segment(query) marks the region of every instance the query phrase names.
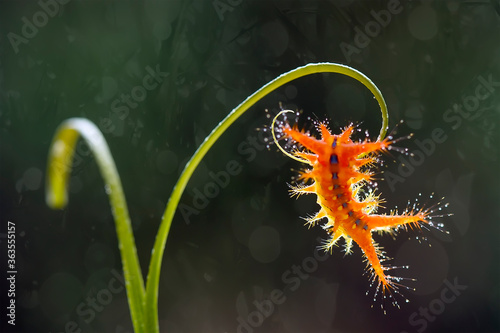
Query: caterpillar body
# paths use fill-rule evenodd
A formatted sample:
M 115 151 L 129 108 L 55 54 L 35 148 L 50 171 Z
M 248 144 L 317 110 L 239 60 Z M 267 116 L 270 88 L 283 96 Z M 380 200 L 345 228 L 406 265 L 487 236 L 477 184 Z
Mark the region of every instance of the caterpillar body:
M 390 136 L 382 140 L 372 141 L 367 137 L 364 141 L 354 142 L 351 137 L 355 129 L 353 125 L 348 126 L 339 134 L 332 134 L 325 123 L 320 123 L 318 128 L 322 138 L 316 138 L 307 133 L 298 130 L 297 125 L 291 126 L 286 120 L 277 122 L 277 117 L 291 110 L 283 110 L 275 117 L 272 124 L 272 132 L 274 141 L 282 153 L 310 167 L 299 173 L 300 185 L 291 188 L 292 195 L 316 194 L 320 209 L 315 215 L 305 218 L 307 226 L 311 227 L 323 220 L 322 226 L 329 236 L 320 247 L 329 252 L 343 238 L 345 242 L 345 253 L 351 253 L 353 243 L 357 244 L 363 252 L 367 262 L 367 270 L 371 272 L 371 282 L 376 284 L 375 299 L 380 291 L 384 298 L 392 298 L 393 305 L 399 306 L 392 293 L 398 293 L 398 287 L 407 287 L 401 284 L 403 278 L 390 275 L 388 271 L 397 267 L 383 264 L 389 259 L 381 248 L 374 240 L 372 233 L 377 232 L 396 234 L 397 229 L 419 228 L 424 225 L 430 225 L 439 229 L 443 225 L 434 225 L 431 221 L 434 208 L 418 209 L 414 206 L 399 214 L 394 210 L 387 215 L 375 213 L 383 200 L 369 187 L 374 175 L 373 168 L 379 161 L 377 154 L 389 150 L 406 151 L 392 145 L 399 140 Z M 294 148 L 290 154 L 278 143 L 279 139 L 287 139 Z

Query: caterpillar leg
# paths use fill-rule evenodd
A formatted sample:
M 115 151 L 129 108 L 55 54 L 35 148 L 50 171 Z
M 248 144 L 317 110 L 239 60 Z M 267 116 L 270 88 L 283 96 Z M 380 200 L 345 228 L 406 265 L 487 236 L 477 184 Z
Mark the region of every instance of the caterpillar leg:
M 372 230 L 383 229 L 393 229 L 401 226 L 407 228 L 408 226 L 420 228 L 420 223 L 418 222 L 428 223 L 427 218 L 427 214 L 424 212 L 420 212 L 414 215 L 410 213 L 401 215 L 369 215 L 367 223 Z
M 355 236 L 354 241 L 359 245 L 363 252 L 367 260 L 367 269 L 373 273 L 372 278 L 373 281 L 377 280 L 378 287 L 381 286 L 384 293 L 387 288 L 394 288 L 393 284 L 385 273 L 380 258 L 384 259 L 384 255 L 377 245 L 373 240 L 371 233 L 367 232 L 361 237 L 364 239 L 359 239 L 359 235 Z

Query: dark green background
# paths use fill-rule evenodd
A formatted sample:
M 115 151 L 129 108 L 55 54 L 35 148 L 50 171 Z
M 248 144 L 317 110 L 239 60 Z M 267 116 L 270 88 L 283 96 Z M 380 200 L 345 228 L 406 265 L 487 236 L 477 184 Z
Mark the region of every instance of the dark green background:
M 436 128 L 446 136 L 406 178 L 390 187 L 386 180 L 377 181 L 387 210 L 412 202 L 422 193 L 420 203 L 435 204 L 444 195 L 454 216 L 439 219 L 451 235 L 427 230 L 403 232 L 394 240 L 389 236 L 375 236 L 397 265 L 410 265 L 409 270 L 399 270 L 394 274 L 419 280 L 403 282 L 417 291 L 403 290 L 410 303 L 400 299 L 401 310 L 386 304 L 387 316 L 379 308 L 380 300 L 374 303 L 360 250 L 356 246 L 352 255 L 344 257 L 340 247 L 291 292 L 281 275 L 311 255 L 324 233 L 319 227 L 308 231 L 299 217 L 314 213 L 317 208 L 312 198 L 290 199 L 287 186 L 299 165 L 272 148 L 268 151 L 259 143 L 253 148 L 244 142 L 258 135 L 257 128 L 269 125 L 264 109 L 276 111 L 281 101 L 289 109 L 303 108 L 302 126 L 313 128 L 307 118 L 329 120 L 334 132 L 354 121 L 375 136 L 380 126 L 380 111 L 370 92 L 351 79 L 332 74 L 312 76 L 297 80 L 266 97 L 228 129 L 207 155 L 190 182 L 180 203 L 191 206 L 196 193 L 213 180 L 208 175 L 225 169 L 229 161 L 237 161 L 242 169 L 199 213 L 184 219 L 180 211 L 176 214 L 166 250 L 160 284 L 159 317 L 162 332 L 236 332 L 239 318 L 255 311 L 254 301 L 266 299 L 274 289 L 285 290 L 286 299 L 254 332 L 416 332 L 423 324 L 412 324 L 409 318 L 421 307 L 437 306 L 439 313 L 422 332 L 496 332 L 500 330 L 498 173 L 499 169 L 500 57 L 500 2 L 494 1 L 404 1 L 381 29 L 372 13 L 387 13 L 387 1 L 290 1 L 220 0 L 219 14 L 214 1 L 72 1 L 48 8 L 54 14 L 43 23 L 43 5 L 34 1 L 2 1 L 0 9 L 0 170 L 2 269 L 4 273 L 6 221 L 17 224 L 17 317 L 16 332 L 63 332 L 68 321 L 75 321 L 83 332 L 132 332 L 125 292 L 121 291 L 87 323 L 76 309 L 90 297 L 95 297 L 121 269 L 114 224 L 100 174 L 85 145 L 78 145 L 78 159 L 72 172 L 69 206 L 61 211 L 52 211 L 45 206 L 44 181 L 49 143 L 57 126 L 68 117 L 85 117 L 96 123 L 103 131 L 117 165 L 128 201 L 142 268 L 146 275 L 153 241 L 170 192 L 185 163 L 205 137 L 227 113 L 251 93 L 280 74 L 307 63 L 326 61 L 348 64 L 369 76 L 383 92 L 389 107 L 391 130 L 401 120 L 396 136 L 414 133 L 414 138 L 397 144 L 412 151 L 420 150 L 416 140 L 427 142 Z M 148 91 L 145 99 L 124 113 L 117 111 L 115 99 L 141 85 L 149 67 L 167 74 L 156 88 Z M 497 82 L 493 92 L 464 117 L 452 111 L 474 96 L 481 78 Z M 467 286 L 455 300 L 442 309 L 438 307 L 445 279 Z M 14 34 L 22 38 L 25 21 L 33 22 L 34 16 L 43 24 L 19 45 L 13 46 Z M 402 156 L 397 152 L 385 157 L 381 169 L 398 175 Z M 360 41 L 359 31 L 371 26 L 373 37 Z M 357 49 L 347 56 L 341 49 L 348 44 Z M 2 303 L 2 326 L 6 322 Z

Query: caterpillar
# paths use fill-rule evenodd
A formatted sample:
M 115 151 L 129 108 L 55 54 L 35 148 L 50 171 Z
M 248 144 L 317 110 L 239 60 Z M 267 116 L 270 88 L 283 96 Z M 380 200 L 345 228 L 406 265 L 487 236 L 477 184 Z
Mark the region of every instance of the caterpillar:
M 390 260 L 380 246 L 374 241 L 373 232 L 388 233 L 395 236 L 399 229 L 419 228 L 429 225 L 441 230 L 443 224 L 433 224 L 432 219 L 434 210 L 447 206 L 438 207 L 441 203 L 429 208 L 417 208 L 415 204 L 399 215 L 394 209 L 387 215 L 375 213 L 384 200 L 373 190 L 374 168 L 380 161 L 378 154 L 392 150 L 407 152 L 407 149 L 393 146 L 397 142 L 408 137 L 394 139 L 392 135 L 382 140 L 370 141 L 367 134 L 366 140 L 355 142 L 351 138 L 356 128 L 352 124 L 348 126 L 339 134 L 332 134 L 324 122 L 316 124 L 321 135 L 319 139 L 302 130 L 298 130 L 297 124 L 291 127 L 286 119 L 278 121 L 279 116 L 293 111 L 284 109 L 274 117 L 271 127 L 272 138 L 279 149 L 287 156 L 308 166 L 298 177 L 299 185 L 291 186 L 291 194 L 298 197 L 303 194 L 316 194 L 320 210 L 315 214 L 305 218 L 307 226 L 312 227 L 325 220 L 321 225 L 330 237 L 319 247 L 332 253 L 332 249 L 342 237 L 345 242 L 345 253 L 350 255 L 354 242 L 360 247 L 367 261 L 367 271 L 371 274 L 370 285 L 376 284 L 374 302 L 378 293 L 382 294 L 384 299 L 388 296 L 394 306 L 399 306 L 393 295 L 401 287 L 409 288 L 400 282 L 406 278 L 390 275 L 389 271 L 398 268 L 408 268 L 408 266 L 398 267 L 383 264 Z M 277 142 L 281 139 L 287 139 L 291 147 L 291 153 L 287 151 Z

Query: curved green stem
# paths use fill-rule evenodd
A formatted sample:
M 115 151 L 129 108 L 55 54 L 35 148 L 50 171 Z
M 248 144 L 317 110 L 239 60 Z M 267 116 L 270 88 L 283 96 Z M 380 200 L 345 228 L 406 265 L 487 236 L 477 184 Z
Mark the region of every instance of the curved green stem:
M 62 209 L 67 203 L 67 183 L 72 164 L 72 159 L 76 142 L 80 135 L 85 139 L 95 157 L 106 186 L 106 191 L 109 197 L 112 210 L 114 216 L 122 261 L 128 299 L 134 330 L 137 333 L 149 332 L 145 327 L 144 312 L 143 312 L 145 296 L 144 282 L 140 267 L 128 211 L 120 179 L 113 159 L 111 155 L 107 144 L 99 129 L 91 121 L 80 118 L 72 118 L 63 122 L 57 130 L 52 142 L 49 154 L 46 184 L 46 198 L 48 206 L 54 209 Z
M 329 72 L 343 74 L 353 78 L 360 82 L 370 90 L 377 100 L 381 109 L 382 115 L 382 125 L 378 139 L 383 139 L 386 133 L 388 125 L 388 118 L 387 107 L 380 91 L 370 79 L 360 72 L 347 66 L 330 63 L 319 63 L 317 64 L 309 64 L 305 66 L 297 68 L 282 75 L 265 85 L 249 97 L 233 110 L 218 125 L 203 142 L 186 165 L 181 175 L 174 188 L 163 216 L 155 242 L 152 254 L 149 270 L 146 288 L 146 295 L 144 312 L 146 316 L 147 327 L 155 330 L 149 332 L 159 332 L 158 319 L 158 293 L 161 264 L 166 242 L 173 218 L 181 196 L 192 174 L 206 153 L 228 127 L 247 110 L 258 101 L 277 88 L 295 79 L 312 74 Z
M 48 164 L 47 183 L 47 202 L 50 207 L 57 209 L 63 208 L 67 202 L 67 185 L 75 145 L 80 135 L 85 139 L 96 159 L 105 183 L 115 221 L 123 267 L 130 310 L 135 332 L 142 333 L 159 332 L 157 302 L 161 264 L 166 242 L 174 214 L 182 194 L 192 174 L 206 153 L 227 128 L 247 110 L 259 100 L 277 88 L 293 80 L 310 74 L 327 72 L 344 74 L 357 80 L 367 87 L 374 95 L 380 106 L 382 114 L 382 126 L 379 136 L 379 141 L 385 136 L 388 124 L 387 108 L 381 93 L 371 80 L 363 74 L 349 67 L 337 64 L 327 63 L 319 63 L 304 66 L 293 70 L 282 75 L 265 85 L 249 97 L 231 112 L 211 133 L 197 150 L 186 166 L 173 190 L 161 222 L 152 253 L 146 289 L 145 289 L 126 203 L 120 179 L 106 141 L 97 127 L 91 122 L 85 119 L 77 118 L 71 118 L 62 123 L 57 130 L 50 149 Z

